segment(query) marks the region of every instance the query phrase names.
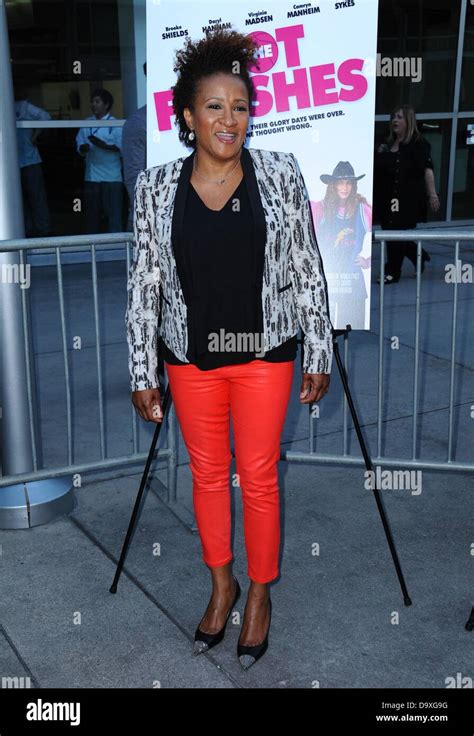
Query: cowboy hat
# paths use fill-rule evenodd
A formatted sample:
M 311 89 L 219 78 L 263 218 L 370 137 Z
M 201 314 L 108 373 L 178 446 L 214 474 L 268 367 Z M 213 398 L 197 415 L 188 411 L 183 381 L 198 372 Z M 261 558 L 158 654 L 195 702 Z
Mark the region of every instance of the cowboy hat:
M 352 165 L 347 161 L 340 161 L 334 169 L 332 175 L 324 174 L 320 176 L 321 181 L 326 184 L 329 184 L 342 179 L 351 179 L 357 181 L 365 176 L 365 174 L 360 175 L 356 177 Z

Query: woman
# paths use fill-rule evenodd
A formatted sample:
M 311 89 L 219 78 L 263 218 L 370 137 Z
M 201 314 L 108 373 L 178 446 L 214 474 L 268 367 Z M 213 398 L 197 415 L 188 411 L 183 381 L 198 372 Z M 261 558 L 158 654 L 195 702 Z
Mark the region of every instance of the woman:
M 257 49 L 252 38 L 234 32 L 216 31 L 194 44 L 190 39 L 176 57 L 177 82 L 173 89 L 173 103 L 181 141 L 195 150 L 191 155 L 142 171 L 136 182 L 134 210 L 135 244 L 128 285 L 129 293 L 126 319 L 133 404 L 142 418 L 149 421 L 162 421 L 156 353 L 162 351 L 176 413 L 189 454 L 193 481 L 193 506 L 201 542 L 203 559 L 211 572 L 213 589 L 209 604 L 195 634 L 195 653 L 206 651 L 221 641 L 227 621 L 241 589 L 231 571 L 229 470 L 231 459 L 228 419 L 232 414 L 237 467 L 242 493 L 245 538 L 250 584 L 238 646 L 239 661 L 245 669 L 259 659 L 267 648 L 271 606 L 267 584 L 279 575 L 278 561 L 280 536 L 277 464 L 280 456 L 280 438 L 291 390 L 298 326 L 304 330 L 303 373 L 300 396 L 302 404 L 318 401 L 328 392 L 332 357 L 332 327 L 329 321 L 325 281 L 303 179 L 294 155 L 244 148 L 253 90 L 248 70 Z M 216 336 L 227 335 L 216 351 Z M 160 342 L 157 337 L 158 315 L 160 319 Z
M 408 105 L 402 105 L 394 109 L 391 116 L 390 131 L 387 141 L 379 146 L 375 157 L 374 178 L 374 210 L 383 230 L 414 229 L 418 222 L 427 222 L 427 190 L 432 211 L 438 211 L 440 206 L 439 198 L 436 192 L 431 155 L 431 147 L 418 130 L 414 108 Z M 403 258 L 408 257 L 416 268 L 417 246 L 413 241 L 387 241 L 387 259 L 385 270 L 384 283 L 391 284 L 399 281 Z M 423 248 L 421 270 L 424 271 L 425 262 L 431 260 L 429 255 Z
M 344 329 L 348 323 L 354 329 L 365 329 L 365 308 L 367 293 L 362 269 L 370 268 L 371 258 L 362 256 L 365 236 L 371 232 L 372 220 L 372 210 L 366 199 L 358 193 L 357 182 L 366 175 L 355 176 L 354 168 L 349 161 L 340 161 L 334 169 L 332 174 L 322 174 L 319 179 L 328 186 L 324 199 L 318 202 L 311 202 L 313 219 L 325 265 L 325 269 L 331 296 L 330 311 L 333 322 L 338 328 Z

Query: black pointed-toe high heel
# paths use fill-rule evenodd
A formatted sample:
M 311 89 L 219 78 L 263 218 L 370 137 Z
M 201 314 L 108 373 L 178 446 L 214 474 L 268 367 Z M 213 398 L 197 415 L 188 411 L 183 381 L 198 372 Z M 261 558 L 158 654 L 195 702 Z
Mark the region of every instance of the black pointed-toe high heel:
M 228 613 L 223 627 L 217 633 L 207 633 L 201 630 L 198 625 L 195 633 L 194 640 L 194 647 L 193 654 L 197 655 L 211 649 L 221 642 L 224 637 L 226 627 L 228 619 L 241 594 L 241 589 L 237 579 L 233 574 L 233 577 L 236 583 L 236 591 L 234 599 Z
M 237 653 L 240 663 L 244 669 L 248 669 L 250 667 L 264 655 L 268 647 L 268 640 L 271 621 L 272 607 L 271 599 L 269 597 L 269 615 L 270 613 L 269 623 L 265 639 L 261 643 L 252 646 L 248 645 L 242 645 L 239 640 L 237 647 Z

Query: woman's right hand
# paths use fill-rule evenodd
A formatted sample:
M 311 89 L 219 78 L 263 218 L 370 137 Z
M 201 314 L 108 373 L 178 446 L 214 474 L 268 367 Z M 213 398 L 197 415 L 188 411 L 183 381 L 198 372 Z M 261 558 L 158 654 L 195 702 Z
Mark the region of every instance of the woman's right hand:
M 163 414 L 161 406 L 161 396 L 158 388 L 151 388 L 153 389 L 148 389 L 132 392 L 132 402 L 139 415 L 146 421 L 151 421 L 157 423 L 162 422 L 163 418 Z

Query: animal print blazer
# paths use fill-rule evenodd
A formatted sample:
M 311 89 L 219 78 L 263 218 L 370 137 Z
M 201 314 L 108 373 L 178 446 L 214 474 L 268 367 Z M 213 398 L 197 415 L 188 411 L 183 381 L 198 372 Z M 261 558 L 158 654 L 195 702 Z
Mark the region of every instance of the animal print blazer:
M 265 353 L 297 334 L 299 325 L 304 333 L 303 356 L 303 371 L 309 373 L 330 373 L 333 354 L 332 327 L 329 316 L 326 281 L 312 220 L 308 193 L 297 161 L 294 154 L 242 147 L 241 159 L 254 215 L 255 229 L 262 228 L 266 236 L 263 278 L 261 295 L 264 321 L 264 347 Z M 158 387 L 158 334 L 180 360 L 189 363 L 186 354 L 188 346 L 186 301 L 177 271 L 174 237 L 179 235 L 184 215 L 184 206 L 195 150 L 191 155 L 141 171 L 136 180 L 134 202 L 134 245 L 127 286 L 126 331 L 129 350 L 129 372 L 132 391 Z

